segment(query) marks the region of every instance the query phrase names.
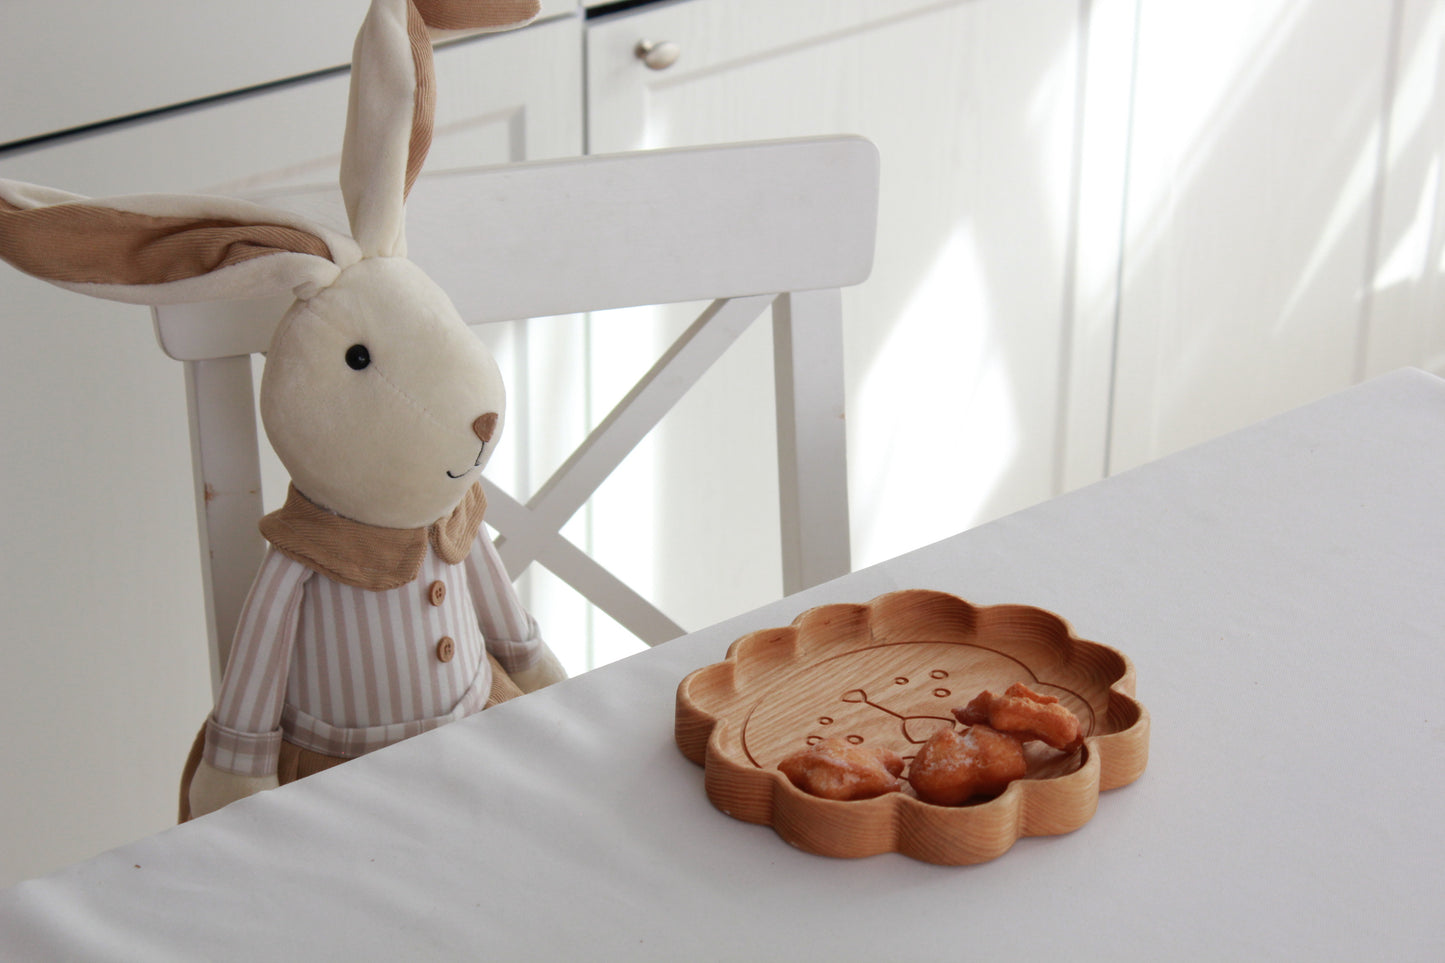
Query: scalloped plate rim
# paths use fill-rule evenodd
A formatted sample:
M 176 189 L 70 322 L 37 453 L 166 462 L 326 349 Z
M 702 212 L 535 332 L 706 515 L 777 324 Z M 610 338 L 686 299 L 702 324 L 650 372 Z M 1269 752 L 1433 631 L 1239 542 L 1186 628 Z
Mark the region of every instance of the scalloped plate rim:
M 1091 819 L 1097 802 L 1109 744 L 1127 742 L 1136 754 L 1111 790 L 1135 781 L 1146 767 L 1150 714 L 1134 695 L 1135 673 L 1132 660 L 1120 649 L 1079 637 L 1067 619 L 1047 609 L 1013 602 L 980 607 L 955 594 L 929 589 L 901 589 L 881 594 L 866 603 L 827 603 L 804 610 L 787 626 L 763 628 L 746 633 L 730 644 L 723 660 L 691 671 L 677 687 L 676 740 L 681 752 L 704 769 L 708 799 L 721 811 L 742 821 L 770 826 L 786 843 L 808 852 L 851 859 L 894 851 L 917 860 L 948 865 L 968 865 L 997 858 L 1026 836 L 1063 834 L 1080 828 Z M 905 793 L 892 793 L 869 800 L 843 801 L 818 799 L 799 790 L 779 771 L 740 764 L 728 758 L 717 744 L 730 722 L 697 708 L 690 691 L 710 674 L 732 672 L 726 688 L 736 698 L 740 662 L 756 639 L 785 633 L 792 654 L 810 651 L 799 640 L 804 623 L 821 619 L 829 610 L 853 613 L 903 601 L 908 597 L 946 603 L 959 603 L 976 615 L 992 610 L 1015 609 L 1041 614 L 1057 622 L 1071 643 L 1096 647 L 1120 658 L 1122 669 L 1106 688 L 1125 700 L 1138 715 L 1134 722 L 1118 731 L 1087 736 L 1084 742 L 1086 756 L 1079 768 L 1063 775 L 1018 780 L 997 797 L 962 807 L 936 806 Z M 872 811 L 893 813 L 893 831 L 873 834 L 874 840 L 834 846 L 825 829 L 834 822 L 822 820 L 821 843 L 795 824 L 778 816 L 781 809 L 815 810 L 822 815 L 842 816 L 845 823 L 866 820 Z M 1040 791 L 1031 787 L 1052 783 L 1059 792 L 1082 779 L 1092 785 L 1083 787 L 1089 798 L 1046 831 L 1030 831 L 1026 825 L 1029 798 Z M 999 830 L 995 838 L 970 847 L 967 841 L 930 839 L 928 833 L 908 832 L 913 824 L 980 822 L 986 818 L 1015 823 L 1012 832 Z M 727 808 L 728 798 L 713 787 L 720 769 L 733 768 L 753 791 L 742 795 L 767 795 L 766 811 L 760 819 L 738 815 Z

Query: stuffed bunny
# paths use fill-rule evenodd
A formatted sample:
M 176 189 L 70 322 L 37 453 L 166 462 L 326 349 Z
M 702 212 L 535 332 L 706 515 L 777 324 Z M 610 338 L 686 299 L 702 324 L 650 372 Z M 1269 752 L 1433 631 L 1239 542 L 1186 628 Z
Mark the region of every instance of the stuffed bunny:
M 459 718 L 504 698 L 558 681 L 565 675 L 521 604 L 482 525 L 485 500 L 478 479 L 501 430 L 505 396 L 498 366 L 441 290 L 405 257 L 404 201 L 429 149 L 434 96 L 428 27 L 506 29 L 536 16 L 536 0 L 374 0 L 356 41 L 340 179 L 352 233 L 350 238 L 278 211 L 226 198 L 154 194 L 98 200 L 0 179 L 0 258 L 54 284 L 98 297 L 148 305 L 292 293 L 295 299 L 271 338 L 259 396 L 263 425 L 292 482 L 285 505 L 260 523 L 268 547 L 241 616 L 219 697 L 185 768 L 181 800 L 182 820 Z

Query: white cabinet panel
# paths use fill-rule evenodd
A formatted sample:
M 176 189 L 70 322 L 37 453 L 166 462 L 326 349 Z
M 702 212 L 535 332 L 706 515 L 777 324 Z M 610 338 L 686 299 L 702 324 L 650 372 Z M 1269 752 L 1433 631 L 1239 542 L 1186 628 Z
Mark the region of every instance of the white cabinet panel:
M 52 140 L 37 146 L 0 152 L 0 174 L 93 195 L 146 191 L 256 192 L 289 185 L 335 182 L 344 125 L 349 75 L 344 72 L 292 83 L 276 89 L 107 127 L 102 131 Z M 457 41 L 438 47 L 435 58 L 438 88 L 436 132 L 426 170 L 569 155 L 580 153 L 580 25 L 576 19 L 564 19 L 505 34 Z
M 1110 468 L 1124 469 L 1346 386 L 1358 376 L 1363 311 L 1362 289 L 1369 260 L 1391 5 L 1273 0 L 1201 5 L 1145 0 L 1140 17 Z
M 350 61 L 352 40 L 366 8 L 366 0 L 310 0 L 302 5 L 288 0 L 250 0 L 243 4 L 194 3 L 183 0 L 144 0 L 138 3 L 97 3 L 92 0 L 10 0 L 0 5 L 0 36 L 6 37 L 6 55 L 0 62 L 0 82 L 6 92 L 5 109 L 0 112 L 0 144 L 211 96 L 344 64 Z
M 1445 376 L 1445 198 L 1441 191 L 1445 170 L 1445 99 L 1438 94 L 1445 88 L 1445 4 L 1437 0 L 1399 0 L 1392 68 L 1393 87 L 1387 122 L 1388 145 L 1384 157 L 1384 188 L 1370 293 L 1370 307 L 1363 375 L 1372 376 L 1406 365 L 1423 367 Z
M 935 3 L 735 0 L 717 4 L 695 0 L 594 20 L 588 29 L 589 149 L 596 152 L 821 133 L 860 133 L 877 143 L 882 155 L 882 194 L 875 275 L 864 285 L 845 294 L 850 479 L 855 566 L 868 564 L 1049 496 L 1055 490 L 1066 277 L 1072 235 L 1080 5 L 1052 0 L 961 0 Z M 632 498 L 646 485 L 659 512 L 649 545 L 657 603 L 685 625 L 699 625 L 778 595 L 769 340 L 762 327 L 748 334 L 650 440 L 653 465 L 616 486 Z M 668 70 L 649 70 L 633 54 L 640 39 L 674 42 L 681 56 Z M 718 532 L 712 505 L 741 506 L 757 523 Z M 600 365 L 648 364 L 640 337 Z M 598 516 L 614 517 L 603 491 Z
M 0 363 L 6 468 L 0 480 L 0 540 L 7 546 L 0 592 L 8 639 L 0 655 L 0 767 L 13 791 L 0 792 L 0 886 L 172 824 L 179 768 L 210 701 L 182 367 L 160 353 L 146 309 L 97 301 L 55 289 L 4 266 L 0 268 L 0 327 L 8 338 Z M 253 189 L 335 180 L 346 98 L 346 77 L 335 75 L 34 149 L 0 154 L 0 174 L 93 194 L 162 190 Z M 580 19 L 566 18 L 518 32 L 457 42 L 438 51 L 438 132 L 430 169 L 581 152 Z M 495 338 L 516 379 L 537 360 L 520 331 L 500 325 Z M 283 495 L 278 467 L 266 478 L 268 503 Z
M 1113 383 L 1119 276 L 1127 177 L 1137 8 L 1135 0 L 1095 0 L 1085 7 L 1082 27 L 1074 218 L 1064 333 L 1066 344 L 1060 403 L 1060 453 L 1057 466 L 1059 493 L 1100 480 L 1107 474 L 1109 429 Z
M 186 0 L 144 0 L 128 3 L 98 3 L 93 0 L 8 0 L 0 5 L 0 37 L 6 38 L 5 57 L 0 59 L 0 89 L 5 90 L 4 109 L 0 111 L 0 145 L 347 65 L 355 35 L 367 8 L 367 0 L 249 0 L 241 4 L 199 3 Z M 576 11 L 576 0 L 543 0 L 543 18 Z

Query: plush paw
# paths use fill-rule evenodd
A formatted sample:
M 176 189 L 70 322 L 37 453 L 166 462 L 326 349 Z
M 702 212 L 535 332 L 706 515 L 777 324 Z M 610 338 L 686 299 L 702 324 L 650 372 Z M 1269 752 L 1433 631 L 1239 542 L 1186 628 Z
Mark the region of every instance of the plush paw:
M 536 662 L 530 668 L 509 673 L 512 679 L 523 692 L 532 692 L 567 678 L 567 673 L 550 649 L 544 646 L 540 652 Z
M 221 770 L 202 760 L 190 783 L 188 798 L 191 819 L 217 810 L 230 803 L 261 791 L 278 787 L 278 778 L 274 773 L 261 776 L 246 776 Z

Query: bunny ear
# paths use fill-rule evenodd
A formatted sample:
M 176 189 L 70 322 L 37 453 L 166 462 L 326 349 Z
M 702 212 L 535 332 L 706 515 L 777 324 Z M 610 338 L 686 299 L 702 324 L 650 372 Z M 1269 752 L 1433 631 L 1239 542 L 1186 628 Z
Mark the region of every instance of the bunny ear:
M 535 0 L 490 0 L 486 3 L 475 0 L 413 0 L 427 26 L 442 30 L 504 30 L 524 25 L 534 19 L 540 11 L 540 3 Z
M 540 10 L 535 0 L 373 0 L 356 40 L 353 54 L 350 98 L 341 165 L 341 184 L 352 231 L 365 256 L 404 256 L 406 252 L 404 224 L 405 199 L 423 165 L 431 143 L 436 92 L 429 29 L 506 29 L 528 23 Z
M 353 52 L 350 98 L 339 178 L 353 234 L 365 256 L 405 256 L 404 201 L 430 147 L 434 100 L 432 53 L 424 22 L 409 0 L 374 0 L 358 35 Z
M 351 241 L 298 218 L 242 201 L 216 197 L 173 195 L 142 195 L 97 200 L 24 183 L 0 180 L 0 257 L 21 270 L 59 286 L 107 299 L 147 305 L 267 296 L 299 289 L 314 290 L 327 284 L 359 255 Z

